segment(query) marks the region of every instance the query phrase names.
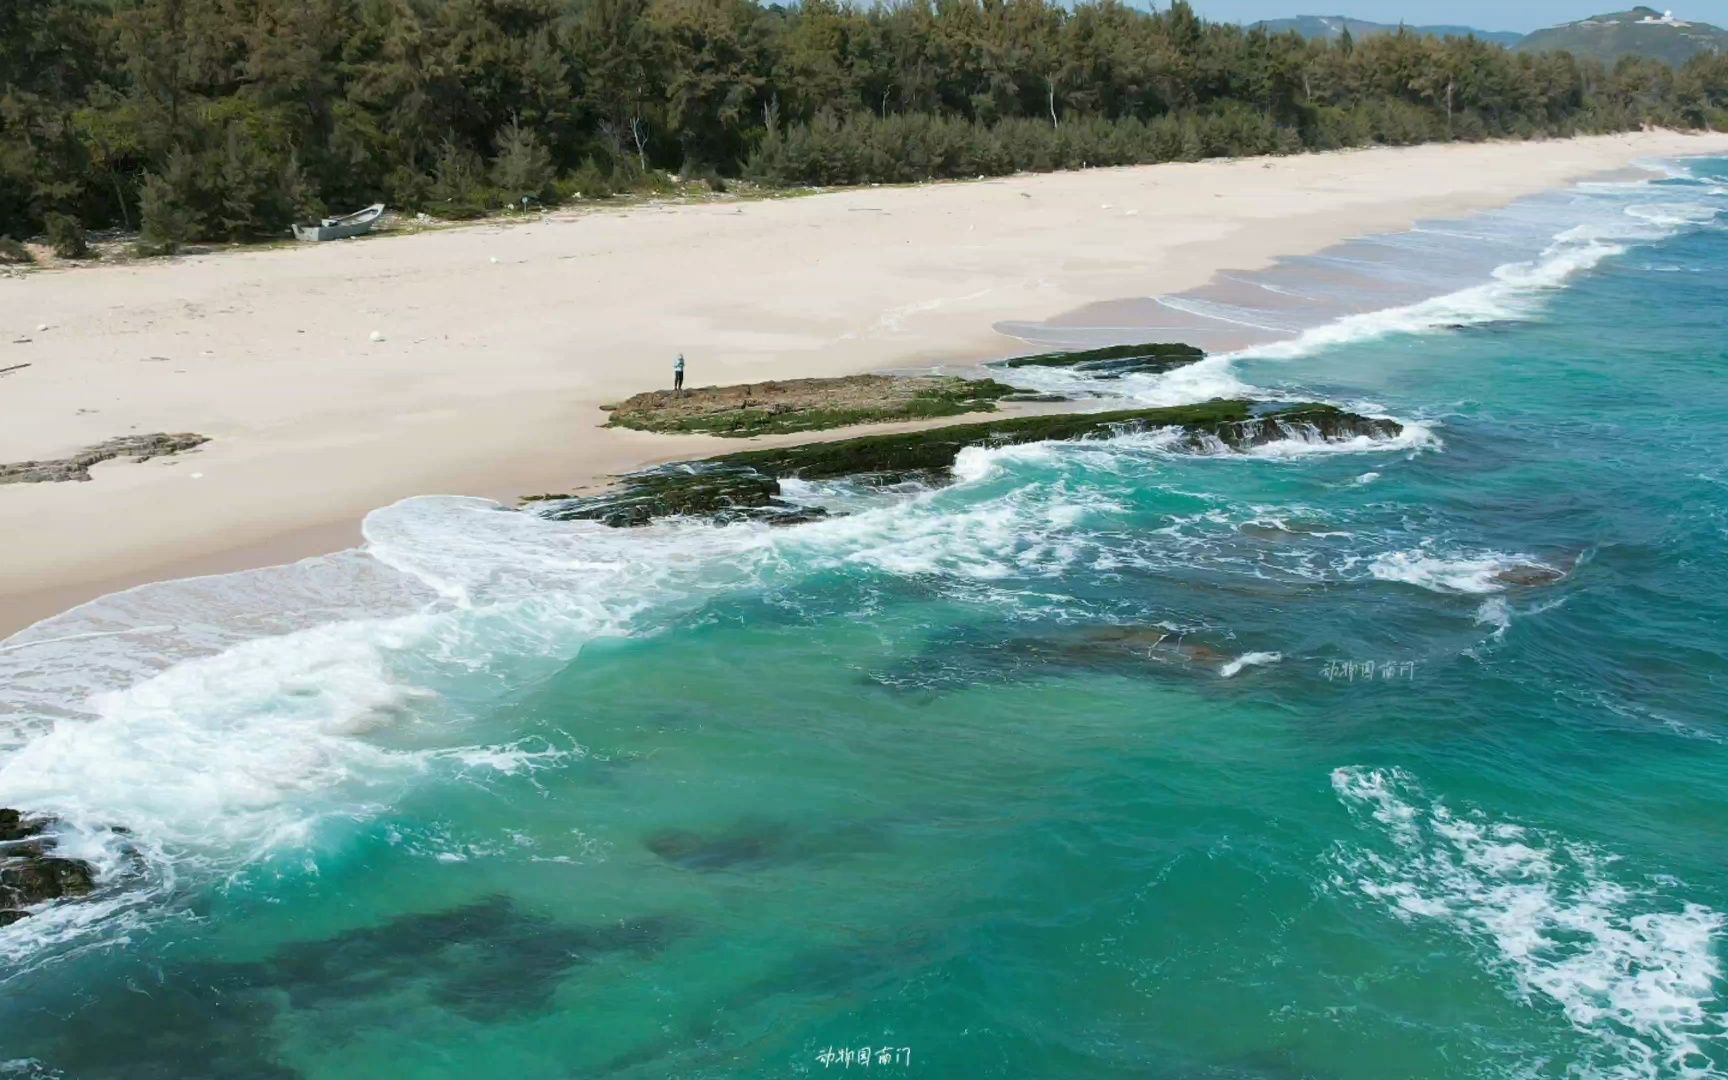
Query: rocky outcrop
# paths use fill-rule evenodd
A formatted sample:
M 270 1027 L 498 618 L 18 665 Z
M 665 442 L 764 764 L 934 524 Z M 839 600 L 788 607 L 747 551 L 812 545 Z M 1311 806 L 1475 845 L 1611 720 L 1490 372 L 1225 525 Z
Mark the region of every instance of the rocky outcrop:
M 191 433 L 120 436 L 97 444 L 66 458 L 0 463 L 0 484 L 91 480 L 90 467 L 101 462 L 128 456 L 136 463 L 193 449 L 209 441 L 208 437 Z
M 28 917 L 26 908 L 48 901 L 88 894 L 94 887 L 94 869 L 86 862 L 52 855 L 57 842 L 52 830 L 54 819 L 44 817 L 26 817 L 16 809 L 0 808 L 0 927 Z
M 1322 404 L 1270 405 L 1242 400 L 1219 400 L 1196 405 L 1094 413 L 1070 413 L 1014 418 L 732 454 L 697 462 L 651 469 L 622 478 L 613 488 L 594 496 L 542 495 L 527 501 L 545 503 L 539 512 L 556 520 L 587 519 L 617 526 L 640 525 L 664 516 L 697 515 L 720 521 L 757 520 L 790 525 L 823 516 L 824 512 L 785 502 L 779 480 L 792 477 L 810 480 L 849 478 L 867 483 L 888 484 L 910 481 L 941 483 L 962 450 L 1056 440 L 1102 438 L 1136 430 L 1177 429 L 1193 450 L 1244 449 L 1286 438 L 1333 441 L 1360 437 L 1391 438 L 1403 430 L 1395 421 L 1361 416 Z
M 1205 352 L 1197 347 L 1181 343 L 1145 343 L 1080 351 L 1054 352 L 1014 358 L 992 365 L 1003 368 L 1052 367 L 1069 368 L 1097 379 L 1115 379 L 1131 373 L 1147 373 L 1158 374 L 1197 362 L 1205 358 Z
M 657 518 L 672 516 L 700 516 L 722 524 L 740 521 L 759 521 L 783 525 L 797 524 L 827 516 L 822 509 L 796 506 L 783 500 L 777 478 L 751 468 L 714 461 L 661 467 L 629 475 L 599 495 L 579 497 L 549 495 L 531 498 L 528 502 L 545 502 L 549 504 L 541 513 L 556 520 L 593 520 L 616 528 L 644 525 Z
M 785 380 L 749 384 L 647 392 L 602 408 L 612 414 L 608 425 L 671 433 L 702 433 L 730 438 L 831 429 L 858 424 L 888 422 L 996 411 L 995 402 L 1015 393 L 1015 388 L 989 379 L 966 379 L 949 376 L 858 376 Z
M 1493 579 L 1496 583 L 1517 587 L 1537 587 L 1555 583 L 1567 577 L 1565 572 L 1551 567 L 1539 564 L 1519 564 L 1496 571 L 1493 575 Z

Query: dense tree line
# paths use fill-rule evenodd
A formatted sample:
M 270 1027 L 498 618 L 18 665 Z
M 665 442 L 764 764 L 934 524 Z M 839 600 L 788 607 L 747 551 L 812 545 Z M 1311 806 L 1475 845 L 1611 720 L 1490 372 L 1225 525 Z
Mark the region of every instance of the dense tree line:
M 740 0 L 5 0 L 0 3 L 0 235 L 50 234 L 73 247 L 82 227 L 141 227 L 148 243 L 277 235 L 292 218 L 378 201 L 460 217 L 526 201 L 595 196 L 652 183 L 667 171 L 786 184 L 894 181 L 1390 143 L 1625 130 L 1649 123 L 1693 127 L 1728 122 L 1728 56 L 1703 56 L 1681 69 L 1631 58 L 1610 69 L 1563 54 L 1514 54 L 1472 39 L 1439 40 L 1402 33 L 1331 44 L 1201 21 L 1182 0 L 1151 14 L 1108 0 L 910 0 L 856 7 L 816 0 L 785 8 Z

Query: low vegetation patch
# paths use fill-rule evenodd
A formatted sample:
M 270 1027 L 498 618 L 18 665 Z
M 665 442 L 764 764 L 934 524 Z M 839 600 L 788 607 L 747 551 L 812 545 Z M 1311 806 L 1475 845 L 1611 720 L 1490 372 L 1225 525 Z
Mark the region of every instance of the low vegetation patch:
M 29 265 L 34 263 L 34 258 L 26 247 L 20 242 L 10 236 L 0 235 L 0 265 Z
M 69 260 L 84 260 L 94 256 L 82 224 L 75 218 L 67 214 L 51 213 L 45 216 L 45 228 L 49 244 L 57 258 Z
M 970 380 L 952 377 L 898 377 L 866 375 L 841 378 L 774 381 L 741 385 L 643 393 L 606 408 L 612 413 L 609 425 L 669 433 L 696 433 L 735 437 L 815 431 L 860 424 L 911 420 L 994 411 L 998 400 L 1016 393 L 1015 388 L 990 380 Z

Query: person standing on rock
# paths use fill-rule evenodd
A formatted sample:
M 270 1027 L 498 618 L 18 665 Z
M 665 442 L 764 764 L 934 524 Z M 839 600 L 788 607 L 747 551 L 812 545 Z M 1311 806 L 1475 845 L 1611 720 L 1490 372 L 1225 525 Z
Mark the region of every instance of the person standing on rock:
M 675 392 L 681 392 L 683 387 L 685 370 L 685 358 L 679 353 L 673 368 L 674 376 L 674 388 Z

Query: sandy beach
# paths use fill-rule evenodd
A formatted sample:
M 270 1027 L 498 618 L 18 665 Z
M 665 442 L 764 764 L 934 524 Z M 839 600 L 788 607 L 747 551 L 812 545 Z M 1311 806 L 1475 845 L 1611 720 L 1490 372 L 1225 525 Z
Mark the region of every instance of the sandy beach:
M 356 544 L 365 512 L 411 494 L 472 494 L 504 499 L 572 487 L 637 465 L 738 447 L 737 441 L 604 429 L 600 405 L 667 382 L 674 355 L 687 355 L 692 386 L 986 360 L 1019 351 L 994 322 L 1049 318 L 1089 303 L 1193 289 L 1224 269 L 1243 269 L 1430 217 L 1462 214 L 1655 157 L 1728 152 L 1728 136 L 1648 133 L 1557 142 L 1430 147 L 1104 170 L 917 187 L 850 190 L 799 198 L 559 212 L 530 223 L 488 224 L 410 236 L 31 274 L 0 282 L 0 370 L 23 364 L 0 381 L 0 461 L 56 457 L 125 433 L 197 431 L 212 440 L 190 455 L 96 466 L 92 482 L 0 485 L 0 636 L 103 593 L 151 580 L 265 565 Z

